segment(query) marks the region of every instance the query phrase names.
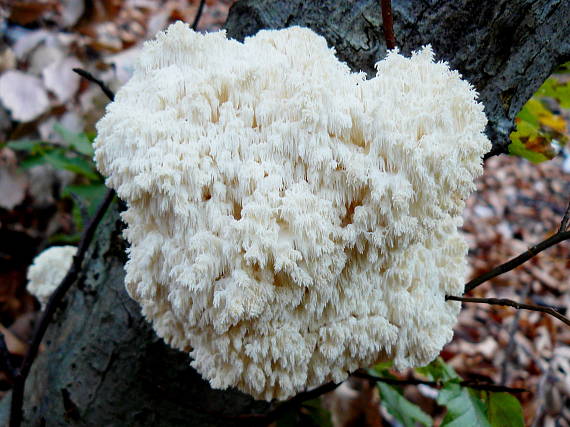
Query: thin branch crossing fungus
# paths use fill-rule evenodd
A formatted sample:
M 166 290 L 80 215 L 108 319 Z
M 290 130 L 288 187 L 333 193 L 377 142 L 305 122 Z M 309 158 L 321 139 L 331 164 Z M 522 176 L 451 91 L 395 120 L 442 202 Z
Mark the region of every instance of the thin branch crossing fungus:
M 32 365 L 37 356 L 40 345 L 49 325 L 58 306 L 67 292 L 76 281 L 81 271 L 82 265 L 90 244 L 94 238 L 96 229 L 104 216 L 115 195 L 115 191 L 110 189 L 106 193 L 95 214 L 83 232 L 78 248 L 71 267 L 64 278 L 51 296 L 35 330 L 31 343 L 20 368 L 15 373 L 13 380 L 14 384 L 12 394 L 10 420 L 10 427 L 19 427 L 22 422 L 22 412 L 25 384 Z M 103 82 L 84 70 L 74 68 L 74 71 L 86 79 L 95 83 L 99 86 L 111 101 L 114 99 L 114 94 Z
M 108 97 L 110 101 L 114 101 L 114 94 L 104 82 L 99 79 L 95 78 L 92 74 L 87 71 L 80 68 L 73 68 L 72 70 L 79 75 L 87 80 L 92 82 L 98 85 L 107 97 Z
M 521 309 L 546 313 L 555 317 L 570 327 L 570 319 L 550 307 L 520 303 L 509 299 L 495 298 L 475 298 L 467 297 L 447 296 L 445 300 L 451 300 L 465 302 L 478 303 L 492 305 L 508 306 Z
M 200 1 L 197 12 L 191 27 L 195 32 L 197 28 L 202 15 L 205 4 L 205 0 L 200 0 Z

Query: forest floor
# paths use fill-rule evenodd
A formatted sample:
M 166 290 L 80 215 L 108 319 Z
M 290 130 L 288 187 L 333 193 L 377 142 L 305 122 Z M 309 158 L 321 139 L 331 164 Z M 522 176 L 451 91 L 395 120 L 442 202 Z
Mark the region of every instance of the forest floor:
M 66 236 L 75 236 L 79 228 L 73 212 L 73 199 L 62 194 L 65 186 L 85 184 L 85 176 L 44 164 L 22 170 L 22 163 L 28 154 L 3 146 L 6 141 L 29 139 L 65 146 L 67 140 L 53 128 L 57 122 L 70 132 L 91 134 L 108 101 L 100 90 L 70 71 L 71 67 L 80 67 L 94 73 L 115 91 L 129 78 L 134 61 L 143 42 L 178 18 L 192 24 L 198 8 L 198 2 L 185 0 L 125 0 L 63 1 L 39 0 L 14 3 L 11 8 L 0 9 L 0 90 L 0 134 L 0 332 L 5 335 L 9 351 L 17 364 L 25 353 L 39 305 L 25 290 L 27 269 L 35 255 L 50 245 L 63 243 Z M 540 421 L 540 425 L 570 425 L 570 410 L 563 407 L 570 405 L 570 328 L 550 316 L 506 307 L 464 304 L 453 341 L 444 348 L 441 356 L 465 379 L 489 380 L 497 384 L 525 388 L 528 392 L 519 394 L 528 424 Z M 469 245 L 470 277 L 474 277 L 519 254 L 556 231 L 570 198 L 570 172 L 562 157 L 537 165 L 520 158 L 503 156 L 486 161 L 484 175 L 477 181 L 477 191 L 468 199 L 463 230 Z M 570 313 L 570 245 L 566 242 L 544 252 L 522 266 L 478 288 L 472 296 L 500 297 L 552 307 L 563 313 Z M 225 20 L 232 0 L 209 0 L 198 25 L 200 31 L 218 30 Z M 439 410 L 428 403 L 429 390 L 407 386 L 406 395 L 432 414 Z M 0 370 L 0 394 L 9 389 L 10 383 Z

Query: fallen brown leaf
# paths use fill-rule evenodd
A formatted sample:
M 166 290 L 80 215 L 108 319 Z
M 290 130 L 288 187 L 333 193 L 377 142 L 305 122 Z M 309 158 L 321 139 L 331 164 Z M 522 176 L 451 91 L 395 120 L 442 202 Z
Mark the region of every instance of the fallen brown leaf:
M 62 60 L 52 63 L 43 70 L 42 75 L 44 81 L 45 87 L 57 96 L 58 100 L 62 103 L 64 103 L 72 98 L 78 90 L 80 82 L 80 77 L 73 70 L 73 68 L 81 68 L 82 64 L 76 57 L 67 57 Z
M 0 100 L 11 113 L 13 119 L 19 121 L 28 122 L 33 120 L 49 109 L 49 100 L 45 90 L 40 79 L 20 71 L 10 70 L 0 76 Z
M 6 344 L 10 353 L 14 355 L 23 356 L 25 355 L 28 346 L 17 337 L 10 330 L 6 328 L 0 323 L 0 331 L 4 336 Z

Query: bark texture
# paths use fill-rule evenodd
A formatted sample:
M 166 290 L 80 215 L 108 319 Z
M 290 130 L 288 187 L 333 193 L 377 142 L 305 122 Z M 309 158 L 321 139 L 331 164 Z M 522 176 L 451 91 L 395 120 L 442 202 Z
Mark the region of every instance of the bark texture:
M 268 405 L 234 391 L 214 391 L 190 368 L 187 355 L 170 349 L 155 335 L 140 314 L 138 305 L 128 297 L 124 289 L 125 244 L 120 237 L 120 222 L 115 205 L 101 226 L 84 267 L 84 273 L 69 293 L 48 332 L 44 343 L 46 348 L 34 365 L 27 384 L 24 410 L 25 425 L 128 426 L 233 425 L 232 415 L 264 412 Z M 395 0 L 393 6 L 396 38 L 401 50 L 406 54 L 430 42 L 439 59 L 446 60 L 477 87 L 490 120 L 489 132 L 497 152 L 504 151 L 513 120 L 518 110 L 557 65 L 570 59 L 570 0 L 498 0 L 490 3 L 477 0 Z M 240 39 L 262 28 L 280 28 L 293 25 L 308 26 L 325 37 L 341 58 L 354 69 L 373 75 L 373 64 L 386 55 L 378 0 L 241 0 L 232 7 L 227 27 L 230 36 Z M 8 419 L 9 396 L 0 404 L 0 422 Z

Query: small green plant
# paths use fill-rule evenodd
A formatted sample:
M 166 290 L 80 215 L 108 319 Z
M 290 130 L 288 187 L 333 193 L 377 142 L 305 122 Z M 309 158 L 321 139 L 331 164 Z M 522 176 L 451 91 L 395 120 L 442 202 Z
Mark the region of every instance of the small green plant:
M 477 427 L 524 427 L 524 419 L 521 405 L 518 399 L 509 393 L 482 390 L 473 388 L 473 384 L 463 381 L 451 366 L 439 358 L 426 366 L 414 369 L 417 376 L 423 378 L 419 382 L 429 384 L 437 395 L 434 400 L 446 410 L 439 426 L 444 427 L 462 426 Z M 380 405 L 393 417 L 397 424 L 406 427 L 426 426 L 431 427 L 436 424 L 433 414 L 429 414 L 405 397 L 403 387 L 397 383 L 414 384 L 397 378 L 391 371 L 392 361 L 379 364 L 368 370 L 369 379 L 383 379 L 376 382 L 380 395 Z M 327 427 L 332 425 L 330 412 L 322 407 L 322 400 L 317 398 L 303 403 L 301 409 L 293 406 L 277 420 L 277 427 L 287 427 L 300 425 L 302 417 L 302 425 Z
M 448 426 L 515 427 L 524 426 L 524 422 L 521 405 L 517 398 L 508 393 L 502 392 L 493 392 L 478 390 L 462 385 L 462 380 L 452 367 L 445 363 L 442 359 L 438 358 L 428 366 L 415 369 L 416 373 L 430 381 L 436 382 L 439 386 L 436 402 L 447 409 L 441 425 L 443 427 Z M 413 427 L 419 424 L 426 426 L 435 425 L 432 417 L 424 412 L 421 408 L 405 398 L 401 387 L 378 382 L 378 386 L 381 396 L 381 403 L 390 414 L 401 424 L 406 427 Z M 389 364 L 380 364 L 371 369 L 370 373 L 383 378 L 396 378 L 389 372 Z
M 74 183 L 63 188 L 61 194 L 62 198 L 69 198 L 72 202 L 72 212 L 75 228 L 75 233 L 71 235 L 57 234 L 49 238 L 52 243 L 74 243 L 78 241 L 87 217 L 91 217 L 95 211 L 106 190 L 102 176 L 98 173 L 93 161 L 93 152 L 92 142 L 95 136 L 82 133 L 75 133 L 56 123 L 54 129 L 61 137 L 66 145 L 61 145 L 38 140 L 21 140 L 9 142 L 5 145 L 13 150 L 23 152 L 23 158 L 19 165 L 23 169 L 28 169 L 37 165 L 50 164 L 56 169 L 70 171 L 76 174 L 77 178 Z

